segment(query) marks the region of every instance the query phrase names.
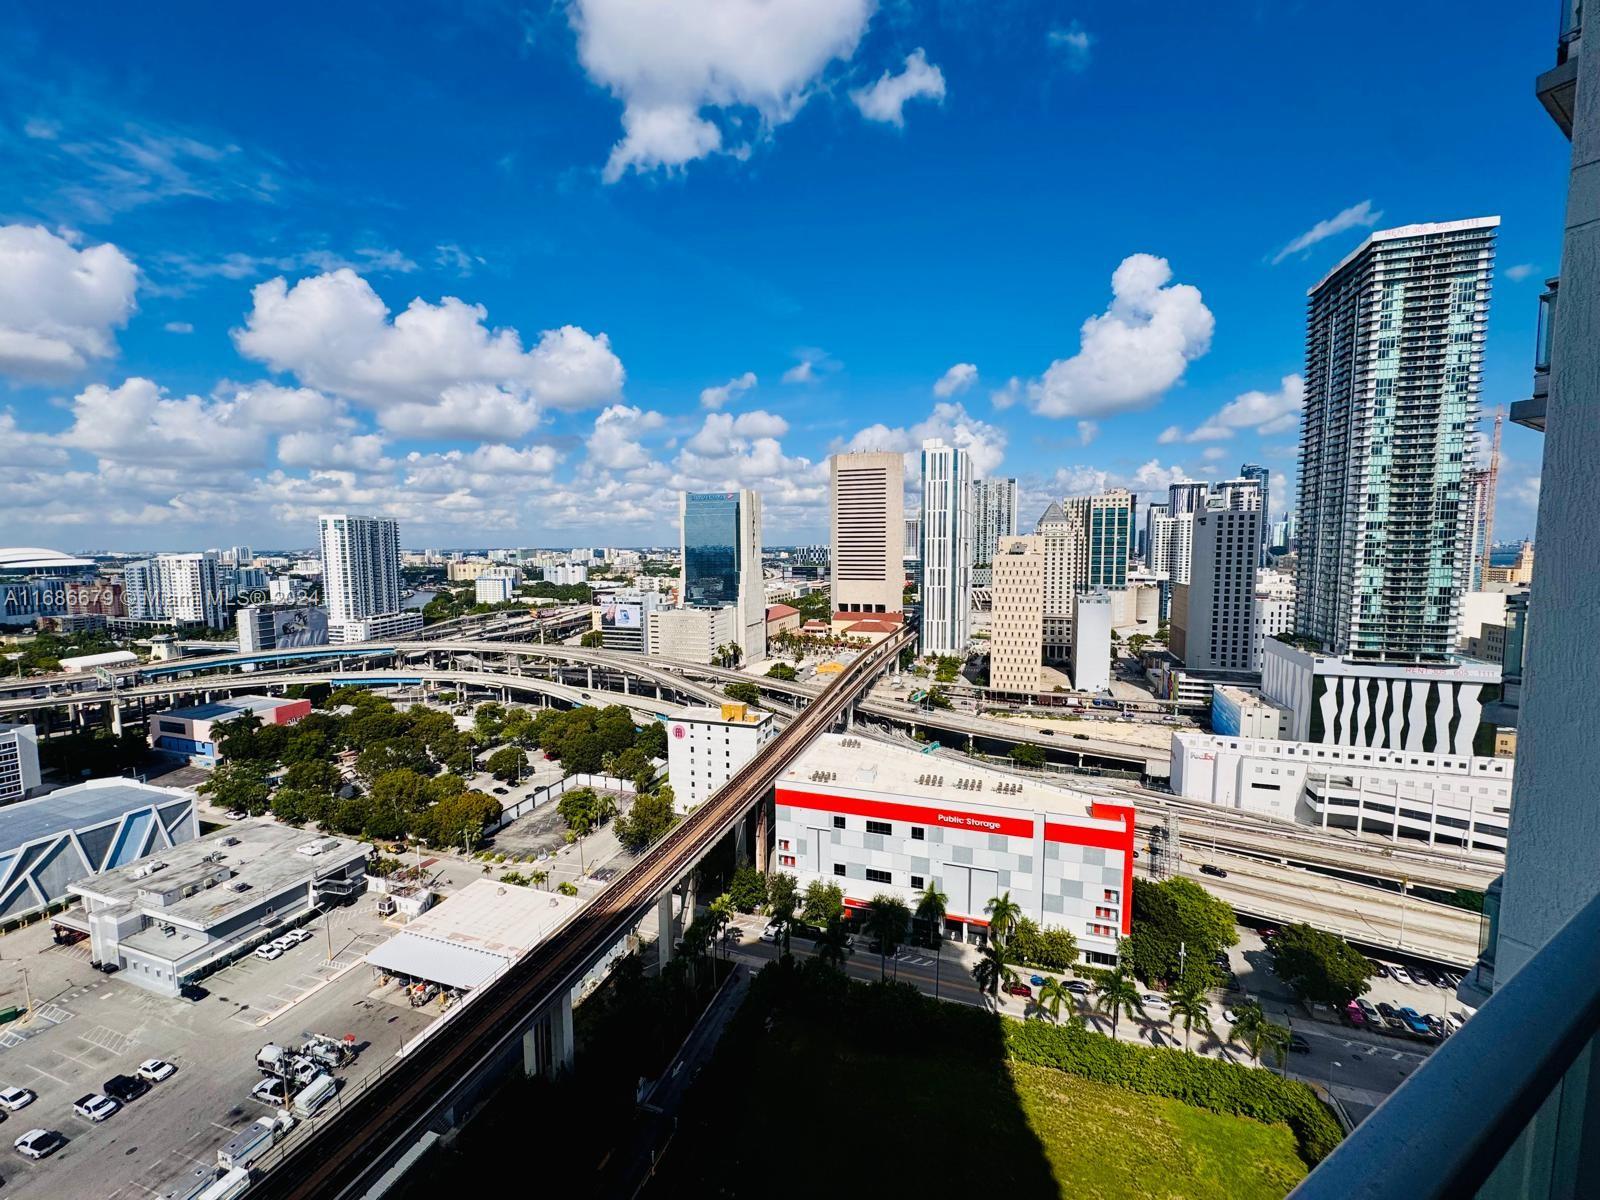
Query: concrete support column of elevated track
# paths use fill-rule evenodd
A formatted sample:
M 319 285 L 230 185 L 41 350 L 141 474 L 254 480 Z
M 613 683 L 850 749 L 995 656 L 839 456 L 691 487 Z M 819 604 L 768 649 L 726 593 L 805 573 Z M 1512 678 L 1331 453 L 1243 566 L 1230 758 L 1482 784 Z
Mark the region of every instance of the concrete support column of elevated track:
M 663 971 L 673 958 L 676 939 L 676 929 L 673 908 L 674 893 L 669 890 L 657 901 L 657 939 L 658 965 Z
M 523 1035 L 523 1068 L 526 1076 L 554 1078 L 571 1069 L 574 1059 L 575 1042 L 571 990 L 564 988 L 552 1004 L 536 1016 Z

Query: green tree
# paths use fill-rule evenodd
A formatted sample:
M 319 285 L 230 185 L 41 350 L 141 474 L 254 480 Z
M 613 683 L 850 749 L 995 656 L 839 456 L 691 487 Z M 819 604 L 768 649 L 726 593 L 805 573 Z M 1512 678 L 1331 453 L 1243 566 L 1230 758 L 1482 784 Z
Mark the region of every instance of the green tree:
M 775 661 L 766 673 L 768 677 L 790 682 L 796 681 L 799 677 L 798 670 L 786 663 Z
M 251 759 L 229 760 L 225 759 L 214 768 L 210 778 L 197 789 L 201 792 L 207 794 L 214 803 L 230 811 L 242 811 L 251 816 L 258 816 L 268 811 L 270 794 L 267 779 L 267 764 Z
M 631 853 L 638 854 L 663 836 L 677 821 L 673 792 L 670 786 L 663 785 L 658 791 L 637 795 L 627 812 L 617 817 L 615 831 L 622 846 Z
M 1001 895 L 993 898 L 986 904 L 985 909 L 990 921 L 990 936 L 992 940 L 1006 941 L 1022 915 L 1021 905 L 1012 900 L 1008 890 Z
M 813 880 L 808 885 L 804 894 L 803 912 L 807 923 L 821 930 L 826 930 L 830 924 L 842 921 L 844 908 L 842 890 L 836 885 L 820 880 Z
M 936 686 L 929 690 L 926 699 L 929 706 L 936 709 L 949 710 L 952 706 L 950 699 L 943 688 Z
M 726 685 L 724 692 L 732 700 L 755 707 L 759 706 L 761 701 L 761 695 L 759 686 L 752 682 L 738 681 Z
M 1181 1020 L 1185 1031 L 1184 1048 L 1189 1051 L 1191 1034 L 1194 1028 L 1200 1028 L 1204 1034 L 1213 1032 L 1208 992 L 1192 983 L 1183 982 L 1167 994 L 1170 1016 L 1174 1026 Z
M 714 660 L 716 664 L 726 668 L 737 668 L 743 656 L 743 651 L 737 643 L 729 643 L 717 647 L 714 653 Z
M 863 929 L 875 940 L 880 953 L 880 978 L 887 978 L 886 963 L 888 958 L 896 955 L 910 918 L 910 911 L 907 905 L 895 897 L 882 893 L 873 896 Z
M 979 958 L 972 968 L 971 973 L 980 991 L 998 1000 L 1000 988 L 1018 982 L 1018 975 L 1011 965 L 1006 945 L 1003 940 L 992 935 L 991 927 L 991 936 L 980 950 Z
M 735 910 L 732 897 L 725 892 L 716 896 L 708 907 L 708 917 L 711 927 L 713 948 L 726 945 L 724 934 L 731 924 L 733 914 Z
M 1051 976 L 1040 987 L 1035 1001 L 1037 1010 L 1048 1014 L 1053 1022 L 1058 1022 L 1062 1005 L 1065 1004 L 1076 1015 L 1076 998 L 1072 991 L 1067 988 L 1064 981 Z
M 1127 639 L 1127 648 L 1133 657 L 1137 658 L 1150 643 L 1150 639 L 1146 634 L 1136 632 Z
M 1302 924 L 1285 926 L 1271 942 L 1269 951 L 1276 973 L 1304 1000 L 1323 1003 L 1339 1007 L 1347 1004 L 1364 992 L 1373 973 L 1369 960 L 1341 937 Z
M 572 832 L 581 837 L 598 828 L 616 812 L 615 799 L 606 794 L 597 793 L 590 787 L 567 790 L 558 801 L 557 811 Z
M 1065 971 L 1078 961 L 1079 952 L 1074 935 L 1067 929 L 1042 929 L 1029 918 L 1023 917 L 1018 920 L 1008 935 L 1008 942 L 1016 959 L 1020 962 L 1050 970 Z
M 408 770 L 422 775 L 431 774 L 435 768 L 421 744 L 401 736 L 369 744 L 357 757 L 356 770 L 365 779 L 370 781 L 385 773 L 397 770 Z
M 751 864 L 746 863 L 736 869 L 729 884 L 728 894 L 735 909 L 740 912 L 751 913 L 766 905 L 768 898 L 766 877 Z
M 787 958 L 790 954 L 790 936 L 800 902 L 797 883 L 795 876 L 777 871 L 768 877 L 768 909 L 772 923 L 778 926 L 777 936 L 781 939 L 782 955 Z
M 284 823 L 296 826 L 303 826 L 314 819 L 319 811 L 323 808 L 315 794 L 294 787 L 282 786 L 278 790 L 271 800 L 270 810 L 275 818 Z
M 816 955 L 818 960 L 842 971 L 845 959 L 853 953 L 849 935 L 846 931 L 841 917 L 835 916 L 823 925 L 815 944 Z
M 935 968 L 935 999 L 939 994 L 944 922 L 948 901 L 948 896 L 939 889 L 937 880 L 930 878 L 918 900 L 915 914 L 917 919 L 925 925 L 925 931 L 936 953 Z
M 1113 1039 L 1117 1037 L 1121 1015 L 1127 1011 L 1136 1011 L 1144 1015 L 1144 1006 L 1139 989 L 1134 979 L 1119 965 L 1117 969 L 1105 973 L 1098 984 L 1095 1005 L 1096 1009 L 1110 1014 L 1113 1024 Z
M 634 746 L 649 759 L 664 759 L 667 755 L 667 733 L 665 724 L 659 721 L 650 723 L 636 731 Z
M 578 889 L 575 883 L 568 881 L 564 881 L 557 885 L 556 891 L 563 896 L 574 897 L 578 895 Z
M 228 720 L 215 727 L 213 738 L 219 757 L 232 760 L 266 758 L 258 744 L 258 736 L 264 724 L 258 714 L 250 712 Z
M 339 791 L 344 784 L 343 776 L 334 765 L 326 760 L 307 759 L 290 763 L 284 773 L 283 786 L 308 792 L 317 791 L 333 794 Z
M 526 751 L 516 746 L 507 745 L 493 752 L 484 763 L 485 769 L 494 777 L 505 783 L 514 783 L 520 781 L 527 767 Z
M 603 633 L 598 630 L 591 630 L 582 634 L 579 640 L 580 648 L 602 648 L 604 641 Z
M 474 711 L 473 729 L 479 744 L 485 746 L 494 744 L 501 740 L 501 732 L 506 716 L 505 706 L 495 702 L 487 702 L 478 705 Z
M 1032 768 L 1042 767 L 1046 761 L 1046 755 L 1043 748 L 1032 744 L 1021 744 L 1014 747 L 1009 753 L 1009 757 L 1019 765 Z
M 1209 984 L 1214 973 L 1211 963 L 1217 953 L 1238 942 L 1234 913 L 1230 906 L 1187 878 L 1173 878 L 1157 883 L 1135 879 L 1133 896 L 1132 935 L 1127 941 L 1127 962 L 1134 974 L 1152 983 L 1185 979 L 1191 982 Z

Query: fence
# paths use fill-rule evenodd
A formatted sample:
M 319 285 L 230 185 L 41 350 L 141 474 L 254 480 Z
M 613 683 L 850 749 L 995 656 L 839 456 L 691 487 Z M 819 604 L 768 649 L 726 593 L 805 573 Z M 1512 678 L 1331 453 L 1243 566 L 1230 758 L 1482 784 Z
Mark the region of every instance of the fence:
M 485 834 L 492 834 L 515 820 L 532 812 L 542 805 L 561 796 L 568 790 L 585 787 L 604 792 L 612 792 L 631 797 L 637 793 L 633 781 L 607 775 L 573 774 L 538 789 L 511 804 L 504 807 L 499 822 L 485 829 Z

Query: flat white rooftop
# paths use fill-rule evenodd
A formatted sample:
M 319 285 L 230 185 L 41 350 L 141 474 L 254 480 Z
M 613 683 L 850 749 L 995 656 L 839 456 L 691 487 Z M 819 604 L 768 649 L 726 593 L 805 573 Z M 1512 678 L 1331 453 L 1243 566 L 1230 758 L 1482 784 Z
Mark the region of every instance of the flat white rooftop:
M 406 928 L 365 956 L 368 963 L 391 973 L 427 980 L 452 988 L 476 988 L 541 942 L 579 906 L 577 897 L 484 879 L 476 880 L 413 920 Z
M 677 720 L 751 727 L 759 725 L 773 718 L 770 712 L 749 708 L 741 704 L 734 703 L 719 707 L 709 706 L 694 706 L 676 710 L 668 715 L 668 721 Z
M 802 791 L 817 785 L 848 790 L 853 788 L 951 804 L 978 804 L 1089 819 L 1091 806 L 1106 799 L 1084 791 L 1041 782 L 1025 776 L 925 754 L 890 743 L 855 736 L 827 733 L 818 738 L 779 778 L 779 783 Z
M 70 885 L 68 890 L 105 905 L 124 904 L 167 921 L 207 930 L 255 907 L 288 888 L 338 869 L 370 853 L 370 846 L 355 840 L 316 834 L 264 820 L 243 822 Z M 203 883 L 225 869 L 229 877 L 206 888 Z M 180 892 L 189 883 L 203 884 L 194 895 L 183 897 Z M 302 853 L 302 847 L 319 847 L 317 854 Z M 148 870 L 156 861 L 166 865 L 156 871 Z

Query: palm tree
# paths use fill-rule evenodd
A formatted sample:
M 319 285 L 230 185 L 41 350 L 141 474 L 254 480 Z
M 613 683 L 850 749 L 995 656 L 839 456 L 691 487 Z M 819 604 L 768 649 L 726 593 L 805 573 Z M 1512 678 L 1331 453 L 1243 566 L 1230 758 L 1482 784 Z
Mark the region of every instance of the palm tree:
M 1105 975 L 1097 987 L 1096 1010 L 1109 1013 L 1113 1022 L 1113 1040 L 1117 1036 L 1121 1016 L 1124 1011 L 1135 1011 L 1144 1016 L 1144 1005 L 1136 981 L 1120 967 Z
M 991 899 L 984 909 L 990 916 L 990 940 L 1004 942 L 1022 915 L 1021 906 L 1010 898 L 1009 890 L 1000 896 Z
M 873 897 L 864 925 L 864 930 L 876 940 L 880 949 L 880 978 L 886 978 L 886 957 L 896 953 L 909 915 L 905 904 L 894 897 L 881 893 Z
M 1036 999 L 1036 1006 L 1040 1011 L 1048 1012 L 1053 1022 L 1059 1022 L 1059 1013 L 1063 1003 L 1073 1010 L 1073 1015 L 1076 1016 L 1076 999 L 1072 992 L 1065 987 L 1064 981 L 1051 977 L 1040 987 Z
M 1286 1026 L 1266 1021 L 1261 1029 L 1262 1046 L 1271 1052 L 1280 1070 L 1284 1068 L 1292 1037 L 1292 1031 Z
M 1194 985 L 1181 983 L 1167 994 L 1170 1010 L 1170 1019 L 1174 1026 L 1181 1018 L 1185 1031 L 1184 1048 L 1188 1050 L 1193 1028 L 1200 1027 L 1205 1034 L 1213 1032 L 1208 997 L 1204 989 Z
M 936 953 L 935 980 L 935 999 L 939 997 L 939 983 L 942 954 L 943 926 L 948 897 L 938 889 L 936 880 L 930 879 L 917 904 L 916 918 L 927 923 Z
M 773 923 L 778 926 L 778 935 L 781 940 L 783 958 L 791 955 L 791 932 L 799 900 L 796 889 L 794 876 L 779 872 L 772 877 L 769 894 L 769 913 Z
M 842 971 L 845 959 L 854 952 L 841 920 L 836 917 L 828 921 L 815 943 L 815 951 L 818 959 L 829 964 Z
M 1001 986 L 1015 983 L 1018 979 L 1017 972 L 1010 967 L 1004 942 L 991 937 L 981 951 L 979 960 L 971 970 L 980 991 L 998 999 Z
M 708 907 L 712 947 L 714 957 L 718 944 L 725 945 L 723 935 L 730 924 L 734 910 L 732 899 L 729 893 L 724 892 L 715 898 Z

